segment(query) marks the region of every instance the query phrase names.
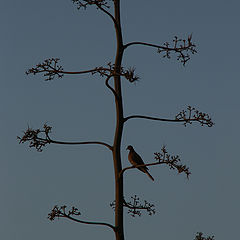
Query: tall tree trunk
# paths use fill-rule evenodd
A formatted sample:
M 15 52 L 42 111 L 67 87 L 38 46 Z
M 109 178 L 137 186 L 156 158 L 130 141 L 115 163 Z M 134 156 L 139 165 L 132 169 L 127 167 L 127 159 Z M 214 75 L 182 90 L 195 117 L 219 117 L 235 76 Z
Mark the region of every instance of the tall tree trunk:
M 123 177 L 119 175 L 120 171 L 122 170 L 121 157 L 121 143 L 123 128 L 124 121 L 123 120 L 123 105 L 122 100 L 121 83 L 121 79 L 119 75 L 114 75 L 114 86 L 117 96 L 115 97 L 116 113 L 116 125 L 114 141 L 113 150 L 113 156 L 115 175 L 115 199 L 116 203 L 115 208 L 115 224 L 116 230 L 115 232 L 116 236 L 116 240 L 124 240 L 123 216 Z M 114 3 L 115 18 L 116 20 L 115 28 L 116 32 L 117 46 L 115 60 L 115 70 L 118 74 L 121 70 L 121 65 L 123 53 L 123 45 L 121 29 L 120 14 L 120 0 L 115 0 Z

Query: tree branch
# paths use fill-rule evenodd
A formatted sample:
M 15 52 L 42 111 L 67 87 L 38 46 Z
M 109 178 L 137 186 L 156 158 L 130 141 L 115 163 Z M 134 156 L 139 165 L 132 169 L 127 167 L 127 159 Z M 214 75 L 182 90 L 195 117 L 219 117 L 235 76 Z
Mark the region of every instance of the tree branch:
M 111 90 L 114 95 L 116 99 L 120 99 L 119 98 L 115 90 L 109 85 L 109 81 L 112 76 L 113 78 L 113 75 L 109 75 L 106 79 L 105 81 L 105 85 Z
M 192 41 L 192 34 L 188 36 L 187 40 L 183 39 L 179 39 L 176 35 L 173 40 L 173 45 L 171 48 L 169 42 L 166 42 L 162 45 L 151 44 L 149 43 L 137 41 L 128 43 L 124 45 L 124 49 L 128 48 L 129 46 L 136 45 L 142 45 L 151 47 L 156 48 L 158 49 L 158 53 L 164 53 L 163 57 L 165 58 L 165 57 L 169 58 L 171 57 L 170 54 L 172 52 L 178 53 L 177 60 L 179 60 L 185 66 L 186 63 L 189 59 L 190 61 L 190 56 L 188 53 L 189 51 L 192 55 L 193 54 L 197 53 L 196 48 L 195 50 L 196 46 Z
M 64 215 L 65 217 L 74 221 L 77 222 L 85 224 L 94 225 L 98 225 L 107 226 L 111 228 L 111 229 L 115 231 L 115 227 L 110 224 L 102 222 L 93 222 L 85 221 L 73 218 L 69 216 L 65 215 Z
M 112 20 L 115 26 L 117 26 L 117 22 L 115 18 L 114 18 L 112 14 L 102 7 L 98 5 L 97 5 L 99 9 L 108 15 Z
M 141 216 L 141 210 L 146 210 L 150 216 L 155 214 L 156 213 L 154 204 L 149 203 L 148 201 L 144 200 L 144 203 L 141 203 L 139 197 L 135 196 L 130 198 L 132 199 L 128 202 L 125 201 L 125 199 L 123 199 L 123 206 L 127 208 L 128 208 L 128 213 L 133 217 L 137 216 L 135 215 Z M 111 204 L 110 202 L 110 205 L 115 211 L 115 207 L 116 203 L 114 200 Z
M 57 204 L 48 215 L 48 219 L 51 221 L 55 220 L 55 218 L 67 218 L 76 222 L 85 224 L 94 225 L 100 225 L 109 227 L 114 231 L 115 231 L 115 227 L 112 225 L 107 223 L 101 222 L 97 222 L 85 221 L 77 219 L 72 217 L 73 215 L 77 216 L 81 215 L 77 208 L 73 207 L 72 208 L 67 214 L 66 211 L 67 206 L 63 205 L 65 206 L 58 207 Z
M 26 71 L 26 75 L 31 74 L 35 75 L 39 73 L 44 73 L 45 78 L 46 77 L 45 81 L 53 80 L 56 75 L 58 78 L 62 78 L 64 75 L 65 74 L 69 74 L 73 75 L 80 74 L 93 73 L 91 74 L 99 73 L 101 77 L 102 76 L 106 75 L 107 72 L 111 73 L 111 69 L 109 68 L 105 68 L 101 66 L 102 67 L 97 67 L 93 69 L 82 71 L 64 71 L 62 66 L 58 64 L 58 63 L 60 59 L 58 58 L 49 58 L 51 59 L 46 59 L 41 63 L 37 64 L 36 67 L 34 67 Z
M 109 144 L 99 141 L 93 141 L 77 142 L 71 142 L 59 141 L 51 140 L 50 138 L 50 143 L 60 144 L 65 145 L 78 145 L 93 144 L 97 144 L 102 145 L 106 147 L 112 151 L 112 146 L 109 145 Z
M 148 166 L 152 166 L 156 165 L 165 164 L 161 162 L 162 163 L 156 162 L 155 163 L 143 164 L 139 165 L 135 165 L 124 168 L 123 168 L 119 174 L 119 176 L 120 178 L 122 174 L 123 176 L 123 173 L 127 170 L 141 167 Z
M 172 48 L 168 48 L 164 46 L 153 44 L 148 43 L 144 42 L 136 41 L 135 42 L 131 42 L 124 45 L 124 47 L 125 49 L 130 46 L 135 45 L 141 45 L 148 46 L 156 48 L 158 48 L 166 50 L 173 50 L 171 51 L 176 50 Z
M 82 6 L 85 10 L 86 9 L 88 5 L 96 5 L 97 9 L 99 9 L 109 16 L 115 25 L 118 23 L 116 21 L 112 14 L 105 9 L 104 10 L 104 6 L 106 8 L 110 8 L 110 6 L 109 6 L 107 1 L 103 0 L 72 0 L 73 3 L 76 4 L 78 9 L 82 8 Z
M 86 9 L 88 7 L 86 6 L 96 5 L 99 9 L 99 6 L 104 6 L 102 7 L 110 8 L 109 4 L 108 6 L 108 1 L 106 0 L 72 0 L 73 3 L 76 4 L 78 9 L 82 8 Z
M 44 123 L 43 130 L 38 129 L 34 130 L 28 127 L 29 128 L 25 131 L 23 136 L 21 137 L 18 136 L 17 139 L 19 139 L 19 143 L 31 142 L 29 144 L 30 149 L 32 147 L 36 148 L 37 151 L 41 152 L 43 147 L 44 147 L 48 144 L 52 143 L 56 144 L 69 145 L 78 145 L 93 144 L 97 144 L 102 145 L 106 147 L 112 151 L 113 149 L 113 147 L 108 144 L 104 142 L 98 141 L 91 141 L 73 142 L 69 142 L 52 140 L 49 135 L 49 134 L 51 131 L 52 127 L 49 126 L 45 124 Z M 40 137 L 39 135 L 41 134 L 45 136 L 44 137 Z
M 187 110 L 183 110 L 175 116 L 175 119 L 169 119 L 153 117 L 140 115 L 132 115 L 124 118 L 124 122 L 125 122 L 130 119 L 137 118 L 152 120 L 158 121 L 169 122 L 183 122 L 185 127 L 188 124 L 192 124 L 192 122 L 199 122 L 202 126 L 204 125 L 208 125 L 206 126 L 211 127 L 215 124 L 212 121 L 212 120 L 208 114 L 201 112 L 190 106 L 188 106 Z
M 136 196 L 138 195 L 134 195 L 134 197 L 131 197 L 132 201 L 126 202 L 124 198 L 124 207 L 127 207 L 128 209 L 128 213 L 133 217 L 137 216 L 135 215 L 141 216 L 141 210 L 146 210 L 150 216 L 155 214 L 156 213 L 154 204 L 149 203 L 148 201 L 144 200 L 144 203 L 141 203 L 139 197 Z

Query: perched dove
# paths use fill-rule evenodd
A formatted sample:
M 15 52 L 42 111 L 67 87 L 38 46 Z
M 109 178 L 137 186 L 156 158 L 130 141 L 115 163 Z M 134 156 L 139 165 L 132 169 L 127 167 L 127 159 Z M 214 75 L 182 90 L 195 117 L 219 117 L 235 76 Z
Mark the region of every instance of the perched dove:
M 128 158 L 130 162 L 133 166 L 138 165 L 143 165 L 145 164 L 140 156 L 135 152 L 134 148 L 130 145 L 127 148 L 127 150 L 129 150 Z M 148 169 L 146 166 L 141 166 L 143 167 L 138 167 L 139 170 L 145 173 L 150 177 L 153 182 L 154 180 L 154 178 L 149 174 Z

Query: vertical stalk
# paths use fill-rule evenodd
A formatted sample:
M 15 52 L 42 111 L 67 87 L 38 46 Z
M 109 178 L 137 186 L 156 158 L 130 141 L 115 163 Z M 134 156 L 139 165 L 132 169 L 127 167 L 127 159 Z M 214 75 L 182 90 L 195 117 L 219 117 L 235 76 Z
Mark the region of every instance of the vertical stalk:
M 113 156 L 115 175 L 115 199 L 116 203 L 115 210 L 115 224 L 116 230 L 115 232 L 116 240 L 124 240 L 123 216 L 123 177 L 119 174 L 122 169 L 121 158 L 121 151 L 120 153 L 122 135 L 124 122 L 123 119 L 123 105 L 122 100 L 121 83 L 121 79 L 119 74 L 114 75 L 114 86 L 117 96 L 115 97 L 116 115 L 116 124 L 114 141 L 113 150 Z M 121 69 L 121 65 L 123 53 L 123 45 L 121 28 L 120 15 L 120 0 L 114 0 L 114 7 L 116 23 L 115 26 L 117 45 L 115 60 L 115 69 L 116 73 L 120 73 Z

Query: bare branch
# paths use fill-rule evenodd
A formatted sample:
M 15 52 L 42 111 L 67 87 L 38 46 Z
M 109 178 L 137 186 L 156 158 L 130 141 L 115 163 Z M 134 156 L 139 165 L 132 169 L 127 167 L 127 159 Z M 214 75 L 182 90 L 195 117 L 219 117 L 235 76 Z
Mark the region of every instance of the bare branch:
M 47 59 L 42 63 L 37 64 L 36 67 L 34 67 L 26 71 L 26 75 L 31 74 L 35 75 L 39 73 L 44 73 L 45 78 L 46 77 L 45 81 L 53 80 L 56 75 L 58 78 L 62 78 L 64 75 L 65 74 L 74 74 L 72 75 L 80 74 L 92 73 L 91 74 L 99 73 L 101 77 L 102 76 L 106 75 L 107 72 L 110 72 L 110 69 L 108 68 L 101 67 L 97 67 L 93 69 L 82 71 L 63 71 L 63 67 L 59 65 L 58 64 L 58 63 L 60 59 L 58 58 L 50 58 L 52 59 Z
M 93 141 L 73 142 L 69 142 L 52 140 L 49 135 L 49 134 L 51 131 L 52 127 L 49 126 L 45 124 L 44 123 L 43 130 L 38 129 L 34 130 L 28 127 L 29 128 L 25 131 L 23 136 L 21 137 L 18 136 L 17 139 L 19 139 L 19 143 L 31 142 L 29 144 L 29 146 L 30 148 L 35 147 L 37 151 L 42 152 L 42 148 L 51 143 L 57 144 L 68 145 L 78 145 L 93 144 L 97 144 L 102 145 L 106 147 L 112 151 L 113 147 L 108 144 L 104 142 L 98 141 Z
M 115 26 L 118 28 L 118 25 L 116 20 L 112 14 L 101 6 L 102 5 L 97 4 L 98 8 L 99 9 L 108 15 L 112 20 Z
M 120 99 L 119 98 L 115 90 L 109 85 L 109 81 L 112 76 L 113 78 L 113 75 L 111 75 L 107 77 L 105 81 L 105 85 L 111 90 L 114 95 L 116 99 Z
M 137 168 L 145 166 L 150 166 L 166 164 L 167 165 L 171 168 L 169 169 L 175 169 L 179 172 L 177 173 L 182 173 L 182 172 L 186 174 L 187 178 L 189 178 L 189 176 L 191 173 L 186 165 L 181 164 L 181 161 L 178 155 L 171 155 L 166 151 L 166 147 L 164 145 L 161 150 L 161 152 L 158 152 L 154 153 L 155 157 L 154 158 L 158 161 L 154 163 L 152 163 L 139 165 L 135 165 L 122 169 L 120 173 L 119 172 L 119 177 L 121 177 L 126 170 Z
M 35 75 L 39 73 L 43 73 L 44 78 L 46 76 L 45 81 L 49 81 L 54 79 L 56 75 L 56 77 L 61 78 L 66 74 L 75 75 L 91 73 L 93 75 L 97 73 L 102 77 L 107 77 L 111 78 L 113 76 L 122 76 L 126 78 L 130 83 L 135 82 L 139 80 L 139 76 L 135 74 L 135 69 L 134 67 L 130 67 L 127 69 L 122 68 L 121 67 L 120 72 L 116 72 L 115 65 L 111 63 L 112 62 L 107 63 L 108 67 L 104 67 L 102 66 L 93 68 L 93 69 L 81 71 L 64 71 L 62 66 L 57 64 L 58 63 L 60 59 L 58 58 L 50 58 L 52 59 L 47 59 L 43 61 L 43 63 L 38 64 L 34 67 L 26 71 L 27 75 L 31 74 Z M 112 92 L 113 89 L 110 88 Z
M 154 204 L 151 204 L 145 200 L 144 199 L 144 203 L 142 203 L 139 201 L 139 197 L 136 196 L 136 195 L 133 197 L 131 197 L 132 201 L 126 202 L 125 199 L 123 199 L 124 203 L 123 203 L 125 208 L 126 206 L 128 209 L 128 213 L 133 217 L 137 216 L 135 215 L 141 216 L 141 210 L 146 210 L 150 216 L 155 214 L 156 210 L 155 212 Z M 111 204 L 110 202 L 110 206 L 115 210 L 115 202 L 114 200 Z
M 187 110 L 183 110 L 175 116 L 175 119 L 169 119 L 153 117 L 140 115 L 134 115 L 126 117 L 124 119 L 125 122 L 130 119 L 136 118 L 152 120 L 167 122 L 183 122 L 185 127 L 188 124 L 192 124 L 192 122 L 198 122 L 202 125 L 201 126 L 205 125 L 209 127 L 211 127 L 215 124 L 212 121 L 212 120 L 208 114 L 201 112 L 200 112 L 193 107 L 189 106 L 188 105 Z
M 85 224 L 96 225 L 100 225 L 109 227 L 113 230 L 115 231 L 115 227 L 112 225 L 107 223 L 101 222 L 93 222 L 80 220 L 72 217 L 73 216 L 77 216 L 81 215 L 77 208 L 73 207 L 68 212 L 67 214 L 66 210 L 67 206 L 63 205 L 65 206 L 58 207 L 57 204 L 51 211 L 48 215 L 48 219 L 51 221 L 55 220 L 55 218 L 66 218 L 74 221 L 77 222 Z
M 117 25 L 116 19 L 113 16 L 110 12 L 105 9 L 110 9 L 110 4 L 109 6 L 108 1 L 104 0 L 72 0 L 73 3 L 76 4 L 78 9 L 83 8 L 86 10 L 87 6 L 91 5 L 95 5 L 95 6 L 106 14 L 111 18 L 115 25 Z M 111 1 L 113 2 L 113 0 L 108 0 Z
M 187 40 L 183 39 L 180 39 L 176 36 L 174 37 L 172 47 L 171 44 L 169 42 L 165 42 L 163 45 L 159 45 L 142 42 L 131 42 L 125 45 L 124 46 L 125 49 L 130 46 L 133 45 L 142 45 L 156 48 L 158 49 L 158 53 L 164 53 L 163 58 L 171 58 L 171 52 L 174 52 L 178 54 L 177 56 L 177 60 L 179 60 L 185 67 L 186 62 L 190 60 L 190 56 L 189 53 L 193 54 L 197 53 L 196 48 L 195 50 L 196 46 L 192 41 L 192 34 L 188 36 Z

